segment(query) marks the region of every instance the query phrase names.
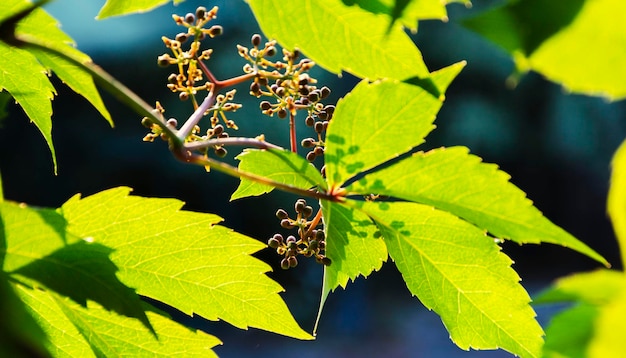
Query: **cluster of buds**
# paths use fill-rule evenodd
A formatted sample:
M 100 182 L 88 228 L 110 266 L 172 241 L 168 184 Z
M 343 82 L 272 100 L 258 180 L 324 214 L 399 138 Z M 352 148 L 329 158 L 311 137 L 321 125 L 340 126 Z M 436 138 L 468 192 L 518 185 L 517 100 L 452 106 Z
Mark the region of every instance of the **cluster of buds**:
M 334 105 L 325 105 L 321 102 L 330 95 L 330 89 L 325 86 L 320 88 L 316 87 L 317 80 L 309 75 L 308 71 L 316 64 L 312 61 L 306 58 L 298 60 L 301 52 L 297 49 L 291 51 L 282 49 L 282 60 L 273 61 L 268 58 L 277 54 L 276 41 L 268 41 L 261 47 L 261 36 L 256 34 L 251 37 L 252 49 L 239 45 L 238 49 L 239 55 L 248 61 L 243 68 L 244 72 L 257 74 L 250 86 L 250 94 L 258 98 L 269 96 L 270 100 L 264 100 L 260 102 L 260 108 L 263 113 L 269 116 L 276 114 L 279 118 L 283 119 L 290 115 L 294 117 L 299 109 L 307 112 L 305 121 L 306 125 L 315 129 L 318 134 L 317 146 L 323 147 L 323 133 L 333 115 L 335 107 Z M 313 153 L 306 157 L 314 159 Z M 321 154 L 320 149 L 316 153 Z
M 292 229 L 297 228 L 298 236 L 290 235 L 285 239 L 281 234 L 274 234 L 268 241 L 268 246 L 276 250 L 278 254 L 285 257 L 281 261 L 281 268 L 286 269 L 295 267 L 298 263 L 297 256 L 302 255 L 306 257 L 315 257 L 317 262 L 327 266 L 331 264 L 331 260 L 324 255 L 326 244 L 324 231 L 316 228 L 319 223 L 317 219 L 309 220 L 313 213 L 313 208 L 307 205 L 305 199 L 298 199 L 295 204 L 296 218 L 292 220 L 284 209 L 279 209 L 276 213 L 277 218 L 281 220 L 281 226 L 286 229 Z
M 189 13 L 183 17 L 178 15 L 173 15 L 174 21 L 179 25 L 187 28 L 187 32 L 182 32 L 176 35 L 175 39 L 171 39 L 163 36 L 162 39 L 166 47 L 170 49 L 172 55 L 168 54 L 164 54 L 158 57 L 157 61 L 160 66 L 165 67 L 172 65 L 176 65 L 179 72 L 170 74 L 168 78 L 168 87 L 172 92 L 179 93 L 180 100 L 185 100 L 192 98 L 196 107 L 195 94 L 203 90 L 209 90 L 211 85 L 208 81 L 204 82 L 204 78 L 201 61 L 210 59 L 212 53 L 212 49 L 201 50 L 200 43 L 206 36 L 213 37 L 220 35 L 223 31 L 221 26 L 215 25 L 208 28 L 204 28 L 208 23 L 216 17 L 218 8 L 216 7 L 208 11 L 203 7 L 198 7 L 195 14 Z M 183 50 L 183 46 L 189 39 L 193 39 L 187 50 Z

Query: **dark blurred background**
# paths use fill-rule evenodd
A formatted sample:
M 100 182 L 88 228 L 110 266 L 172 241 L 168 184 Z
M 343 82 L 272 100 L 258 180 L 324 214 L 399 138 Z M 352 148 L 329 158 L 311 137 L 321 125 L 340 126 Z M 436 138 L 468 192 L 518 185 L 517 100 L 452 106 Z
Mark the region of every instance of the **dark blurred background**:
M 619 270 L 618 248 L 605 209 L 612 154 L 626 135 L 626 101 L 609 103 L 602 99 L 566 94 L 562 88 L 534 74 L 527 75 L 514 90 L 507 87 L 505 81 L 514 70 L 512 61 L 500 50 L 454 22 L 488 6 L 494 1 L 475 1 L 473 10 L 459 5 L 449 5 L 450 23 L 431 21 L 421 23 L 415 39 L 431 71 L 464 59 L 469 63 L 450 88 L 436 123 L 438 127 L 427 139 L 424 149 L 447 145 L 465 145 L 487 162 L 498 163 L 546 216 L 606 257 Z M 85 100 L 80 98 L 53 78 L 59 96 L 54 101 L 53 136 L 58 158 L 58 175 L 54 175 L 50 154 L 42 137 L 17 106 L 10 105 L 10 116 L 0 123 L 0 165 L 6 198 L 40 206 L 57 207 L 77 192 L 87 195 L 115 186 L 131 186 L 135 195 L 176 198 L 185 202 L 187 210 L 215 213 L 225 218 L 224 225 L 263 241 L 280 229 L 273 212 L 280 207 L 291 208 L 295 197 L 279 193 L 229 203 L 229 197 L 239 183 L 234 178 L 175 161 L 163 142 L 142 143 L 145 132 L 139 117 L 104 92 L 103 97 L 116 123 L 113 130 Z M 176 317 L 216 335 L 225 343 L 215 351 L 223 357 L 249 356 L 270 357 L 286 354 L 304 357 L 332 356 L 439 357 L 508 357 L 504 352 L 463 352 L 451 343 L 440 319 L 411 296 L 391 263 L 366 280 L 362 278 L 328 297 L 316 342 L 301 342 L 254 330 L 242 331 L 223 323 Z M 187 117 L 190 104 L 181 102 L 164 87 L 170 70 L 157 67 L 155 57 L 166 52 L 160 36 L 173 37 L 182 30 L 174 25 L 170 14 L 193 12 L 197 6 L 221 6 L 216 22 L 224 26 L 225 34 L 209 43 L 215 53 L 207 65 L 221 78 L 238 75 L 244 62 L 237 54 L 235 43 L 247 45 L 252 34 L 260 30 L 244 1 L 187 1 L 178 6 L 167 5 L 149 13 L 98 21 L 93 20 L 104 1 L 58 0 L 45 7 L 93 60 L 135 91 L 150 104 L 159 99 L 170 116 Z M 599 264 L 573 251 L 550 245 L 526 246 L 504 243 L 504 251 L 512 257 L 525 286 L 532 295 L 548 285 L 555 278 L 572 272 L 595 269 Z M 313 326 L 320 294 L 322 268 L 314 263 L 302 262 L 296 270 L 282 271 L 279 267 L 279 257 L 267 250 L 257 256 L 273 266 L 272 276 L 286 288 L 285 299 L 302 326 L 309 331 Z M 287 146 L 287 122 L 257 114 L 258 100 L 247 95 L 247 85 L 243 85 L 236 98 L 245 107 L 233 115 L 242 129 L 239 134 L 250 136 L 265 133 L 270 141 Z M 331 101 L 336 101 L 359 81 L 346 73 L 340 77 L 318 69 L 314 75 L 333 90 Z M 537 307 L 540 322 L 544 323 L 555 308 Z

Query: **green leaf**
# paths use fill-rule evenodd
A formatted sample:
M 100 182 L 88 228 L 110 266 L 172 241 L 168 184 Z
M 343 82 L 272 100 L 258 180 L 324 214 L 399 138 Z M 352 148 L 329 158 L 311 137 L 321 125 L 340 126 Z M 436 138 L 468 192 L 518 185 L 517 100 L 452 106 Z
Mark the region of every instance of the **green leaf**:
M 438 19 L 447 21 L 447 14 L 445 6 L 445 1 L 437 0 L 380 0 L 375 2 L 366 0 L 345 0 L 346 5 L 357 5 L 363 9 L 374 14 L 385 14 L 391 17 L 391 24 L 398 22 L 412 31 L 417 31 L 417 24 L 419 20 L 432 19 Z
M 611 219 L 620 249 L 622 264 L 626 267 L 626 140 L 620 146 L 614 155 L 612 162 L 612 166 L 611 183 L 608 195 L 608 213 Z
M 68 231 L 79 237 L 90 237 L 96 242 L 116 250 L 109 257 L 119 269 L 118 276 L 123 283 L 136 289 L 138 293 L 170 305 L 189 315 L 196 314 L 211 320 L 222 319 L 240 328 L 253 327 L 301 339 L 312 339 L 310 335 L 301 329 L 278 294 L 283 288 L 263 274 L 271 269 L 268 265 L 250 255 L 265 247 L 262 243 L 216 224 L 222 219 L 215 215 L 180 211 L 183 202 L 171 199 L 153 199 L 129 196 L 129 188 L 115 188 L 81 199 L 77 196 L 65 203 L 60 210 L 68 223 Z
M 535 303 L 568 302 L 582 302 L 598 306 L 605 304 L 614 299 L 624 286 L 624 273 L 612 270 L 598 270 L 593 272 L 583 273 L 579 273 L 558 279 L 550 288 L 540 293 L 534 300 Z
M 387 258 L 387 249 L 379 234 L 378 229 L 368 217 L 359 211 L 344 205 L 326 201 L 322 202 L 324 222 L 326 229 L 326 256 L 331 259 L 332 264 L 325 267 L 324 282 L 324 291 L 329 292 L 340 286 L 345 288 L 349 280 L 353 281 L 360 275 L 366 277 L 374 271 L 379 270 Z
M 107 0 L 97 16 L 97 19 L 103 19 L 114 16 L 119 16 L 134 13 L 141 13 L 150 11 L 158 7 L 170 2 L 170 0 L 136 0 L 132 1 L 124 0 Z M 185 0 L 173 0 L 175 5 L 184 1 Z
M 339 73 L 344 70 L 359 77 L 372 79 L 387 78 L 403 80 L 415 77 L 427 78 L 429 74 L 420 52 L 400 25 L 393 26 L 388 33 L 391 18 L 384 14 L 376 15 L 357 6 L 346 6 L 342 0 L 299 0 L 293 1 L 271 0 L 249 0 L 250 5 L 261 28 L 267 37 L 275 39 L 283 46 L 289 48 L 298 48 L 315 62 L 330 72 Z
M 111 117 L 104 105 L 90 75 L 85 71 L 55 55 L 46 54 L 42 49 L 32 50 L 19 49 L 0 41 L 0 68 L 4 69 L 0 75 L 0 90 L 6 89 L 40 130 L 50 149 L 56 172 L 56 157 L 52 139 L 52 125 L 51 118 L 52 112 L 51 101 L 56 91 L 47 77 L 48 70 L 52 70 L 73 90 L 84 97 L 112 124 Z M 26 37 L 31 40 L 67 54 L 83 62 L 91 61 L 88 56 L 74 48 L 72 39 L 59 29 L 58 23 L 42 9 L 37 8 L 17 24 L 15 31 L 18 35 Z M 27 8 L 32 4 L 24 0 L 5 0 L 0 5 L 0 23 Z M 30 76 L 23 76 L 26 72 Z
M 293 186 L 305 190 L 315 186 L 326 189 L 326 184 L 319 171 L 309 162 L 300 156 L 287 150 L 277 150 L 273 149 L 263 150 L 248 149 L 236 157 L 240 161 L 239 170 L 265 177 L 274 181 Z M 273 190 L 273 186 L 261 184 L 241 177 L 241 181 L 236 191 L 232 194 L 231 199 L 232 200 L 250 196 L 258 196 L 269 192 Z
M 462 349 L 494 349 L 501 348 L 523 357 L 538 357 L 542 347 L 542 330 L 534 318 L 535 314 L 529 304 L 530 299 L 519 282 L 519 277 L 510 266 L 512 261 L 500 251 L 500 247 L 480 229 L 450 214 L 425 205 L 405 202 L 363 202 L 360 209 L 372 218 L 382 233 L 390 255 L 401 273 L 411 293 L 417 296 L 425 306 L 440 315 L 454 342 Z
M 0 249 L 0 253 L 3 259 L 3 271 L 11 272 L 53 253 L 55 251 L 61 249 L 66 245 L 76 242 L 79 238 L 67 234 L 65 228 L 67 224 L 64 218 L 52 209 L 36 209 L 6 201 L 0 203 L 0 229 L 4 244 Z
M 523 1 L 509 1 L 506 6 L 496 8 L 465 23 L 468 27 L 498 44 L 513 55 L 521 71 L 535 70 L 554 82 L 560 83 L 569 91 L 591 95 L 605 96 L 613 101 L 626 97 L 626 83 L 622 80 L 626 75 L 626 69 L 620 64 L 626 61 L 626 48 L 616 45 L 626 41 L 626 28 L 622 26 L 623 18 L 622 14 L 626 12 L 626 4 L 618 0 L 590 1 L 578 0 L 551 3 L 548 7 L 543 0 L 527 0 Z
M 589 356 L 585 353 L 586 349 L 593 335 L 593 325 L 599 313 L 598 307 L 587 304 L 580 304 L 559 313 L 552 318 L 546 330 L 546 338 L 543 353 L 543 358 L 585 358 Z M 609 357 L 608 354 L 602 357 Z
M 51 101 L 56 93 L 55 89 L 49 81 L 45 69 L 32 54 L 24 50 L 8 46 L 4 43 L 0 42 L 0 77 L 0 89 L 8 91 L 22 108 L 30 119 L 39 129 L 47 143 L 52 155 L 54 166 L 56 169 L 56 157 L 52 139 L 52 124 L 51 120 L 52 110 Z M 23 76 L 27 72 L 30 76 Z
M 41 285 L 71 298 L 80 304 L 85 305 L 88 299 L 99 302 L 107 308 L 128 316 L 137 318 L 149 327 L 139 299 L 135 292 L 120 282 L 116 276 L 117 269 L 108 257 L 113 250 L 98 243 L 90 243 L 91 238 L 80 239 L 67 231 L 67 223 L 63 217 L 51 209 L 34 209 L 4 201 L 0 206 L 1 226 L 6 246 L 1 249 L 4 263 L 4 271 L 21 281 L 25 279 L 33 286 Z M 37 281 L 32 284 L 30 280 Z
M 451 147 L 416 153 L 409 157 L 381 170 L 368 174 L 347 188 L 349 192 L 364 194 L 371 193 L 385 195 L 430 205 L 464 219 L 499 238 L 512 240 L 519 243 L 537 243 L 544 242 L 562 245 L 580 252 L 606 265 L 607 261 L 593 250 L 547 219 L 541 213 L 525 196 L 524 192 L 509 182 L 509 175 L 499 170 L 496 165 L 482 163 L 479 157 L 468 154 L 468 149 L 464 147 Z
M 623 339 L 623 334 L 626 330 L 626 320 L 623 319 L 626 317 L 626 281 L 623 281 L 621 291 L 614 300 L 601 308 L 599 315 L 594 325 L 594 335 L 587 349 L 588 357 L 592 358 L 619 357 L 626 351 L 626 340 Z
M 353 281 L 360 276 L 368 277 L 374 271 L 379 270 L 388 257 L 386 245 L 380 237 L 380 233 L 372 221 L 364 214 L 348 206 L 328 201 L 321 201 L 326 237 L 325 255 L 331 260 L 331 266 L 325 266 L 320 304 L 314 330 L 315 335 L 325 302 L 329 294 L 338 287 L 346 288 L 349 280 Z
M 435 97 L 421 87 L 394 81 L 382 81 L 371 83 L 363 80 L 348 95 L 339 101 L 327 131 L 325 157 L 327 179 L 331 187 L 337 187 L 359 173 L 368 170 L 410 150 L 424 141 L 424 137 L 434 128 L 433 121 L 442 104 L 442 99 Z M 442 94 L 450 82 L 463 67 L 465 63 L 461 62 L 431 74 L 431 78 Z
M 146 312 L 151 324 L 155 329 L 157 337 L 135 320 L 115 314 L 90 301 L 87 308 L 84 307 L 45 291 L 27 289 L 18 284 L 17 288 L 21 298 L 27 302 L 33 313 L 50 338 L 50 349 L 56 356 L 67 357 L 84 357 L 153 356 L 217 357 L 211 348 L 221 343 L 218 339 L 199 331 L 193 331 L 171 320 L 153 312 Z
M 19 298 L 7 280 L 9 278 L 2 272 L 0 275 L 0 314 L 2 318 L 0 322 L 0 356 L 5 357 L 27 358 L 36 357 L 49 357 L 50 355 L 46 348 L 49 341 L 42 329 L 29 313 L 24 303 Z
M 139 297 L 134 290 L 126 286 L 116 277 L 117 267 L 110 261 L 109 256 L 113 250 L 100 244 L 83 241 L 64 247 L 47 256 L 41 258 L 12 272 L 11 275 L 22 281 L 24 277 L 35 281 L 48 289 L 70 298 L 86 307 L 88 299 L 97 302 L 105 308 L 126 316 L 136 318 L 149 328 L 152 329 L 145 314 Z

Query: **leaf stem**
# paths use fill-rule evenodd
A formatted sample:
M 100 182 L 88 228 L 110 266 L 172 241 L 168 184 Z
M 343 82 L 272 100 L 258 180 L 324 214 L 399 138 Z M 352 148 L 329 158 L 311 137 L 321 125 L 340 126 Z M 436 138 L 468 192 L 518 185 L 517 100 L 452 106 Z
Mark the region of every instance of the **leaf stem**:
M 295 118 L 295 114 L 291 112 L 290 113 L 289 125 L 290 137 L 290 148 L 293 153 L 297 153 L 297 142 L 296 131 Z
M 206 111 L 215 103 L 216 95 L 215 87 L 213 87 L 200 105 L 185 122 L 178 131 L 177 136 L 177 140 L 183 142 L 187 138 L 194 128 L 204 116 Z
M 210 147 L 221 146 L 238 146 L 255 147 L 261 149 L 283 149 L 283 148 L 274 144 L 261 140 L 252 138 L 236 137 L 230 137 L 226 138 L 218 138 L 201 141 L 190 142 L 184 144 L 184 148 L 188 150 L 197 150 L 206 148 Z

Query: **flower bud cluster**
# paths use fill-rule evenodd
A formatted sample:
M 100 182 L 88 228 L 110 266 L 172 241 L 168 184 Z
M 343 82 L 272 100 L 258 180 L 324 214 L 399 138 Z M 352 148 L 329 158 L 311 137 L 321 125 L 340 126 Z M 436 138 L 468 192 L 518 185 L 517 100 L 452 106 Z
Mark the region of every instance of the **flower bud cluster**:
M 295 219 L 290 218 L 288 213 L 284 209 L 280 209 L 275 213 L 282 227 L 286 229 L 297 229 L 298 236 L 290 235 L 285 238 L 279 233 L 273 235 L 268 241 L 268 246 L 276 250 L 278 254 L 285 257 L 281 261 L 281 268 L 286 269 L 296 267 L 298 263 L 297 256 L 301 255 L 305 257 L 315 257 L 316 262 L 327 266 L 331 264 L 331 260 L 324 255 L 326 246 L 325 235 L 324 231 L 316 228 L 320 221 L 315 219 L 308 221 L 313 214 L 313 208 L 307 205 L 305 199 L 298 199 L 295 204 L 295 210 L 297 214 Z

